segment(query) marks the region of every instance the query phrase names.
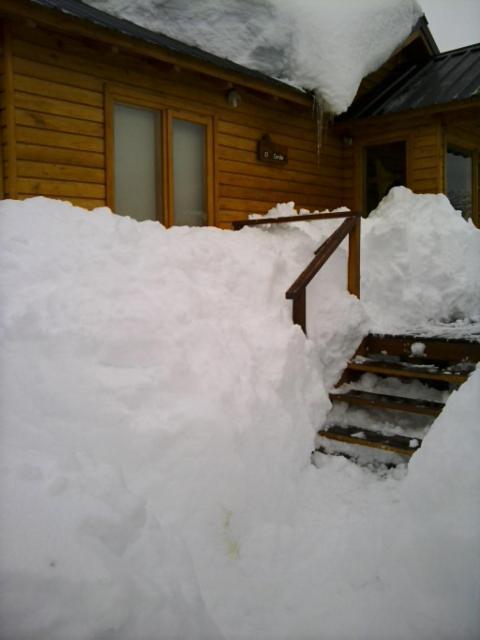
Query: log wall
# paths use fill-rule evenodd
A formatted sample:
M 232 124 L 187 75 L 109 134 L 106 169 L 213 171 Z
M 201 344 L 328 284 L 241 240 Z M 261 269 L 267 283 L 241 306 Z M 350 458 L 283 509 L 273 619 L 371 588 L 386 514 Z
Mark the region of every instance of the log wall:
M 228 72 L 216 70 L 167 55 L 115 33 L 104 34 L 99 28 L 77 22 L 18 0 L 17 4 L 4 0 L 11 7 L 2 17 L 2 63 L 0 67 L 0 182 L 4 196 L 24 198 L 39 194 L 64 199 L 88 208 L 112 203 L 111 162 L 107 140 L 111 125 L 107 103 L 110 90 L 145 99 L 151 97 L 164 109 L 187 110 L 211 121 L 213 168 L 208 185 L 214 223 L 223 227 L 252 213 L 264 213 L 278 202 L 294 201 L 298 207 L 314 210 L 345 205 L 355 210 L 363 209 L 363 155 L 365 146 L 396 141 L 407 142 L 407 186 L 416 192 L 443 192 L 445 144 L 449 137 L 468 139 L 479 149 L 479 109 L 466 121 L 464 113 L 407 113 L 325 125 L 319 153 L 316 122 L 307 99 L 291 100 L 281 91 L 250 79 L 242 85 L 238 75 L 230 80 Z M 257 160 L 257 143 L 265 133 L 289 150 L 287 166 L 271 166 Z M 398 52 L 381 68 L 362 81 L 359 98 L 405 61 L 405 51 Z M 234 85 L 241 97 L 240 107 L 234 108 L 227 103 L 226 93 Z
M 342 173 L 343 151 L 341 139 L 328 128 L 318 156 L 316 124 L 310 108 L 239 87 L 242 102 L 238 108 L 229 107 L 226 99 L 229 83 L 140 56 L 135 56 L 100 42 L 9 19 L 6 26 L 11 45 L 6 53 L 11 70 L 11 141 L 16 167 L 6 162 L 6 194 L 23 198 L 39 194 L 64 199 L 90 209 L 107 203 L 107 170 L 105 96 L 107 87 L 126 87 L 130 93 L 154 95 L 168 108 L 181 108 L 212 117 L 214 125 L 214 163 L 215 223 L 222 226 L 253 212 L 264 213 L 278 202 L 294 200 L 298 206 L 311 209 L 340 206 L 343 202 L 344 177 Z M 263 134 L 269 134 L 273 141 L 288 148 L 288 166 L 272 166 L 257 161 L 256 144 Z M 2 113 L 3 130 L 7 127 L 7 117 Z
M 362 210 L 364 206 L 364 150 L 367 146 L 400 141 L 407 142 L 407 186 L 417 193 L 434 193 L 441 192 L 443 188 L 443 159 L 444 147 L 441 122 L 437 115 L 411 115 L 399 114 L 398 116 L 378 117 L 367 120 L 349 123 L 347 133 L 352 136 L 353 145 L 345 150 L 344 179 L 344 198 L 346 205 L 357 210 Z

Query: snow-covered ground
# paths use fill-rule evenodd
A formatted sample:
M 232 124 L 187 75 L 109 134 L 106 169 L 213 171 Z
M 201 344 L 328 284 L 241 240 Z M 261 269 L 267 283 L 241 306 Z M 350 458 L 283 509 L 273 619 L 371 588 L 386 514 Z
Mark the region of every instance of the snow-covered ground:
M 439 194 L 415 195 L 405 187 L 398 187 L 391 190 L 365 222 L 362 246 L 362 294 L 374 329 L 380 332 L 418 332 L 425 335 L 470 336 L 480 339 L 480 233 L 471 221 L 466 222 L 452 207 L 446 196 Z
M 423 12 L 416 0 L 254 0 L 131 0 L 87 0 L 88 4 L 152 30 L 163 34 L 299 87 L 313 91 L 325 101 L 327 108 L 335 113 L 345 111 L 353 100 L 362 78 L 382 65 L 407 37 Z
M 480 369 L 451 397 L 406 470 L 380 477 L 341 458 L 317 457 L 318 469 L 308 462 L 314 436 L 330 408 L 327 392 L 372 321 L 367 315 L 373 309 L 387 329 L 391 318 L 420 318 L 423 326 L 437 316 L 467 323 L 478 319 L 480 297 L 474 267 L 479 251 L 480 234 L 439 196 L 415 196 L 403 188 L 392 193 L 363 228 L 364 304 L 345 292 L 345 250 L 337 251 L 309 289 L 309 341 L 291 322 L 291 309 L 283 294 L 338 222 L 328 221 L 232 232 L 215 229 L 164 228 L 153 222 L 138 223 L 101 209 L 93 213 L 45 198 L 0 203 L 1 386 L 0 522 L 1 640 L 171 640 L 444 639 L 474 640 L 480 635 L 480 509 L 477 496 L 480 488 Z M 292 211 L 293 205 L 284 204 L 271 215 Z M 420 268 L 428 258 L 435 268 Z

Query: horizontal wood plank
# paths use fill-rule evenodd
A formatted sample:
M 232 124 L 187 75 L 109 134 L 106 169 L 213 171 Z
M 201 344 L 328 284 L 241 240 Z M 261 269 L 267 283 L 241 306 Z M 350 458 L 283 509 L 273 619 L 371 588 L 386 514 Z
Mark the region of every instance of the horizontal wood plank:
M 99 138 L 54 131 L 23 126 L 16 126 L 16 138 L 18 142 L 49 146 L 75 150 L 90 151 L 100 153 L 104 153 L 104 140 Z
M 279 180 L 281 179 L 288 183 L 293 185 L 297 183 L 317 186 L 321 183 L 329 183 L 332 187 L 336 189 L 339 195 L 341 191 L 341 181 L 334 178 L 330 179 L 326 176 L 299 172 L 284 167 L 280 168 L 267 166 L 259 162 L 252 171 L 252 163 L 220 159 L 218 161 L 218 169 L 220 173 L 220 182 L 223 182 L 222 173 L 226 172 L 230 174 L 235 173 L 239 175 L 249 176 L 254 175 L 259 177 L 272 178 Z
M 256 175 L 253 170 L 251 175 L 244 175 L 231 172 L 221 171 L 219 183 L 221 187 L 238 187 L 252 191 L 261 190 L 273 190 L 287 193 L 292 192 L 317 195 L 321 189 L 317 177 L 311 183 L 303 182 L 293 182 L 282 177 L 282 174 L 277 175 L 273 174 L 270 178 Z
M 74 181 L 82 183 L 91 183 L 105 185 L 105 172 L 103 169 L 86 167 L 80 167 L 76 166 L 19 160 L 17 164 L 17 172 L 20 177 L 52 180 Z
M 55 98 L 74 103 L 103 109 L 103 93 L 99 91 L 94 91 L 67 84 L 67 73 L 61 74 L 61 81 L 54 82 L 50 79 L 52 75 L 51 71 L 51 67 L 47 67 L 48 79 L 41 79 L 27 75 L 17 74 L 15 78 L 15 86 L 16 90 L 45 97 L 55 96 Z M 31 63 L 27 66 L 30 67 Z
M 316 157 L 312 157 L 310 162 L 306 162 L 300 161 L 295 158 L 294 150 L 290 151 L 287 165 L 271 167 L 272 171 L 280 174 L 282 170 L 288 169 L 288 170 L 311 175 L 335 176 L 337 180 L 340 172 L 339 167 L 333 166 L 336 164 L 323 162 L 317 165 Z M 237 161 L 249 163 L 259 166 L 259 162 L 256 152 L 249 151 L 242 149 L 236 149 L 229 147 L 225 147 L 220 144 L 218 147 L 218 157 L 221 159 Z M 252 168 L 252 173 L 256 170 Z
M 103 89 L 103 83 L 101 79 L 88 74 L 85 68 L 81 71 L 57 66 L 51 64 L 48 59 L 48 50 L 44 51 L 44 56 L 37 57 L 34 50 L 30 51 L 29 45 L 25 43 L 25 49 L 31 54 L 24 58 L 18 56 L 14 58 L 14 67 L 18 75 L 22 75 L 38 79 L 41 81 L 53 82 L 65 87 L 64 91 L 68 91 L 68 87 L 75 89 L 82 89 L 102 95 Z
M 104 112 L 102 108 L 88 106 L 54 98 L 50 98 L 22 92 L 20 91 L 15 91 L 14 98 L 15 106 L 32 111 L 36 111 L 47 114 L 66 116 L 91 122 L 103 123 L 104 119 Z
M 104 168 L 105 160 L 103 153 L 98 153 L 90 151 L 83 151 L 76 149 L 68 149 L 37 144 L 17 142 L 17 156 L 19 160 L 29 160 L 41 163 L 49 163 L 71 165 L 78 167 Z
M 444 407 L 443 403 L 403 397 L 352 390 L 345 393 L 334 393 L 330 394 L 330 400 L 338 402 L 342 402 L 371 409 L 387 409 L 423 415 L 438 416 Z
M 100 138 L 104 138 L 104 125 L 100 123 L 68 117 L 46 114 L 35 111 L 30 111 L 23 109 L 16 109 L 15 118 L 17 125 L 22 125 L 54 131 L 86 135 Z
M 25 194 L 51 196 L 61 196 L 66 197 L 73 196 L 77 196 L 81 198 L 91 198 L 100 200 L 104 202 L 105 194 L 105 186 L 89 183 L 82 183 L 53 180 L 40 180 L 20 177 L 17 181 L 19 192 Z

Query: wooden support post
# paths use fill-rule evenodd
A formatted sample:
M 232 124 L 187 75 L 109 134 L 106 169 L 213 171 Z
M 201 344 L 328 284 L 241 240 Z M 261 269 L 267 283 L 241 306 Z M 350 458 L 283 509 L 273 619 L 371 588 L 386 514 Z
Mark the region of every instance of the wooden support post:
M 294 324 L 299 324 L 306 336 L 307 333 L 306 328 L 306 287 L 304 287 L 293 300 L 292 313 L 292 317 Z
M 361 218 L 357 217 L 355 220 L 355 224 L 349 235 L 348 271 L 348 280 L 347 287 L 349 292 L 360 298 L 360 256 L 361 234 Z
M 3 60 L 4 88 L 4 99 L 5 103 L 4 114 L 5 122 L 4 137 L 1 142 L 5 144 L 5 171 L 3 175 L 7 174 L 6 184 L 4 184 L 4 195 L 12 199 L 17 198 L 17 166 L 16 143 L 16 135 L 14 91 L 13 54 L 12 40 L 9 25 L 4 23 L 3 26 Z

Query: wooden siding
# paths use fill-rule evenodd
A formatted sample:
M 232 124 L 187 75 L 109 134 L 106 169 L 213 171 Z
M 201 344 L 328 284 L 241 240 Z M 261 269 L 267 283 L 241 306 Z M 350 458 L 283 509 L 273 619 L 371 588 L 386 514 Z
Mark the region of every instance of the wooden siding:
M 443 187 L 443 143 L 441 123 L 437 116 L 399 114 L 395 116 L 372 118 L 367 120 L 349 123 L 347 133 L 352 136 L 353 144 L 345 149 L 345 160 L 343 169 L 344 199 L 346 206 L 359 210 L 363 209 L 364 183 L 364 150 L 366 146 L 402 141 L 407 143 L 407 187 L 418 193 L 434 193 L 441 192 Z
M 2 197 L 14 198 L 17 196 L 16 183 L 15 125 L 14 116 L 13 98 L 14 86 L 14 78 L 12 60 L 12 43 L 9 31 L 3 22 L 1 27 L 2 50 L 1 81 L 2 93 L 0 105 L 1 106 L 0 121 L 1 126 L 0 130 L 1 138 L 1 156 L 2 168 L 1 172 L 2 184 Z
M 294 200 L 298 206 L 310 209 L 341 206 L 345 177 L 342 173 L 343 151 L 341 140 L 329 128 L 325 134 L 318 160 L 315 122 L 310 109 L 239 87 L 242 102 L 236 110 L 228 105 L 225 96 L 229 86 L 227 82 L 188 71 L 182 71 L 172 65 L 123 53 L 107 45 L 12 21 L 8 25 L 12 48 L 13 98 L 17 194 L 22 198 L 38 194 L 65 199 L 88 208 L 106 204 L 105 90 L 107 86 L 124 87 L 131 91 L 153 95 L 168 108 L 183 108 L 213 118 L 215 147 L 215 222 L 222 227 L 253 212 L 264 213 L 277 202 Z M 274 167 L 259 162 L 256 157 L 256 142 L 267 132 L 275 142 L 288 146 L 288 166 Z
M 3 24 L 0 22 L 0 198 L 5 198 L 5 187 L 4 183 L 6 150 L 5 143 L 5 127 L 4 123 L 6 122 L 5 113 L 5 106 L 6 102 L 5 87 L 6 55 L 4 44 Z
M 474 175 L 473 220 L 479 226 L 480 192 L 479 176 L 480 146 L 480 107 L 460 107 L 456 111 L 453 104 L 444 110 L 426 110 L 422 112 L 410 112 L 343 123 L 337 127 L 338 133 L 352 138 L 353 144 L 344 150 L 343 179 L 344 188 L 343 200 L 347 206 L 360 211 L 363 206 L 364 184 L 364 150 L 366 146 L 405 140 L 407 146 L 407 177 L 406 186 L 418 193 L 445 193 L 445 161 L 446 145 L 450 143 L 474 152 Z

